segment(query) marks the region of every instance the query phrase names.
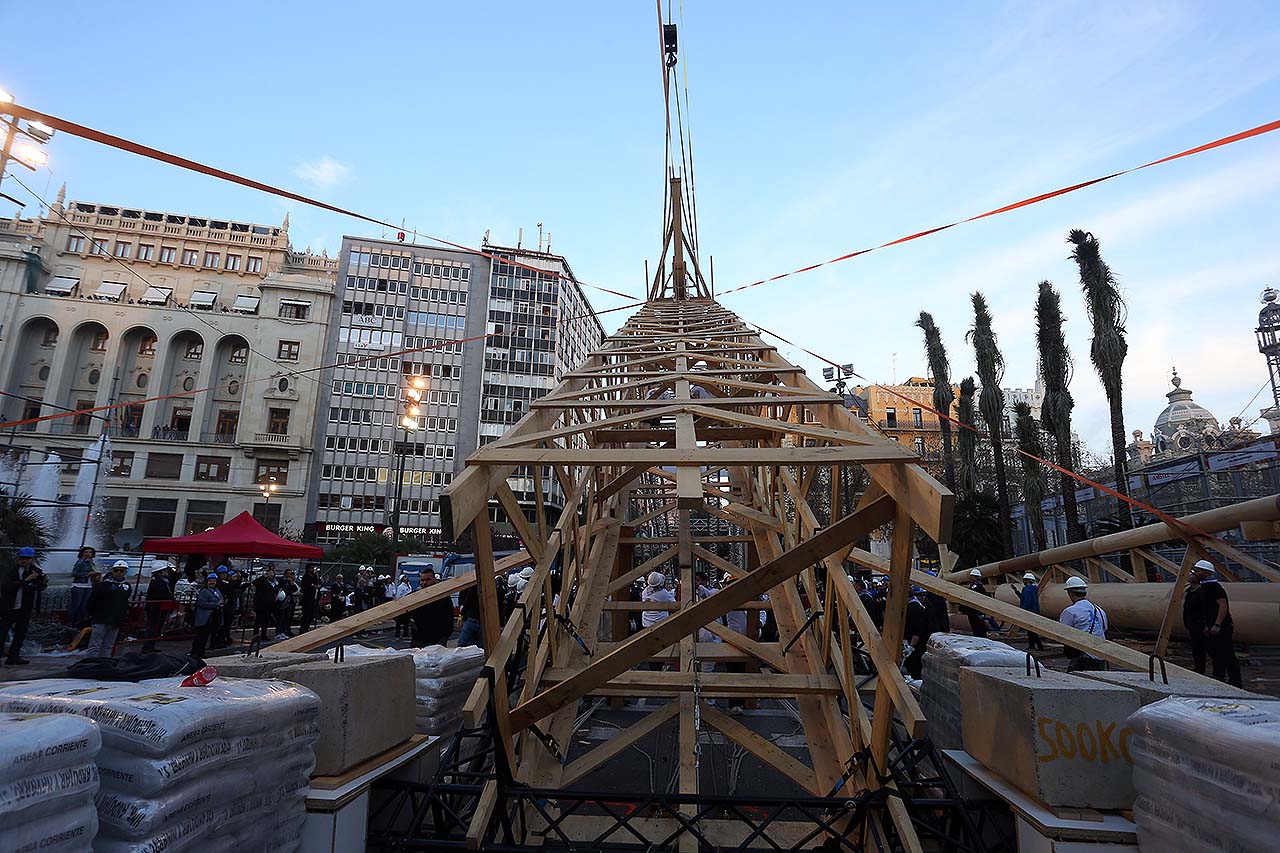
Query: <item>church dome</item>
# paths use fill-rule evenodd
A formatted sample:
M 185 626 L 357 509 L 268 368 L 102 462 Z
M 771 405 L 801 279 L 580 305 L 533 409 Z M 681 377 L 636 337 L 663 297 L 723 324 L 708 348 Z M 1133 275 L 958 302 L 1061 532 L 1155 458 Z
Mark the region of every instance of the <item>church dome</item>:
M 1156 419 L 1154 427 L 1154 437 L 1162 437 L 1170 444 L 1175 444 L 1174 437 L 1180 433 L 1185 436 L 1206 431 L 1217 432 L 1219 428 L 1217 419 L 1211 412 L 1193 401 L 1191 390 L 1181 387 L 1181 380 L 1175 371 L 1172 377 L 1173 390 L 1167 394 L 1169 404 Z

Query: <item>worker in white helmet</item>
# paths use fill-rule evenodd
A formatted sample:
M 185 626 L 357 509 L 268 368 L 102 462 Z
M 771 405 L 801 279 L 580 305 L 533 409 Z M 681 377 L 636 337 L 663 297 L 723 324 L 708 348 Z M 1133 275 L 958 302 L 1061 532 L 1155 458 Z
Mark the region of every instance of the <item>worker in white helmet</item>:
M 1074 575 L 1065 582 L 1064 588 L 1072 603 L 1061 612 L 1059 620 L 1062 624 L 1078 629 L 1101 639 L 1105 639 L 1108 626 L 1108 617 L 1103 609 L 1087 599 L 1088 587 L 1086 580 Z M 1079 650 L 1064 645 L 1064 650 L 1069 660 L 1067 671 L 1094 670 L 1102 670 L 1107 668 L 1106 662 Z
M 1019 592 L 1019 605 L 1022 610 L 1039 615 L 1041 611 L 1040 604 L 1040 592 L 1036 575 L 1029 571 L 1023 574 L 1023 585 Z M 1027 633 L 1028 641 L 1028 650 L 1044 650 L 1043 642 L 1038 634 L 1028 629 Z
M 967 617 L 973 636 L 983 638 L 987 636 L 988 625 L 984 614 L 975 608 L 961 605 L 961 612 Z M 970 590 L 985 596 L 990 596 L 983 580 L 983 572 L 976 567 L 969 570 L 970 581 L 967 585 Z
M 1191 568 L 1191 583 L 1184 597 L 1183 610 L 1184 625 L 1190 638 L 1195 672 L 1203 674 L 1206 668 L 1206 653 L 1213 660 L 1213 677 L 1237 687 L 1242 687 L 1241 670 L 1233 649 L 1233 625 L 1227 593 L 1218 579 L 1216 567 L 1209 560 L 1200 560 Z
M 652 571 L 647 578 L 645 587 L 641 594 L 641 601 L 648 602 L 675 603 L 676 599 L 672 591 L 666 587 L 666 576 L 660 571 Z M 642 614 L 642 626 L 646 628 L 650 627 L 668 616 L 670 611 L 664 610 L 645 610 Z

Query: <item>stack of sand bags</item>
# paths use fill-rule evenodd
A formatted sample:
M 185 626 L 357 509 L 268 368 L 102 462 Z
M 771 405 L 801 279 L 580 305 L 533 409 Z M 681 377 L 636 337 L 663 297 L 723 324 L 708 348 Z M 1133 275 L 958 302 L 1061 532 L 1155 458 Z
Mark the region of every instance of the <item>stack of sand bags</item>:
M 99 776 L 95 761 L 103 743 L 97 725 L 91 720 L 77 716 L 0 713 L 0 851 L 89 851 L 98 829 L 98 815 L 93 800 L 99 788 Z
M 400 654 L 412 655 L 415 669 L 415 730 L 420 734 L 438 735 L 451 731 L 459 721 L 461 708 L 478 678 L 486 656 L 484 650 L 475 646 L 451 648 L 435 645 L 401 650 L 347 645 L 342 652 L 348 656 Z
M 1136 796 L 1133 808 L 1140 849 L 1168 853 L 1240 853 L 1277 850 L 1280 835 L 1280 700 L 1262 699 L 1181 698 L 1169 698 L 1141 708 L 1128 719 L 1133 732 L 1128 748 L 1134 762 L 1133 780 Z
M 960 694 L 960 669 L 971 666 L 1000 667 L 1024 666 L 1027 654 L 1002 642 L 965 635 L 935 632 L 929 639 L 923 659 L 922 684 L 919 694 L 921 708 L 929 721 L 929 737 L 939 749 L 963 749 L 963 730 Z
M 0 686 L 0 712 L 77 714 L 97 722 L 103 745 L 96 759 L 101 785 L 95 799 L 100 832 L 93 848 L 100 853 L 154 853 L 184 850 L 295 850 L 299 846 L 305 813 L 304 801 L 314 763 L 312 748 L 318 732 L 319 701 L 313 693 L 296 685 L 272 681 L 221 679 L 202 687 L 181 687 L 181 678 L 165 678 L 131 684 L 53 678 Z

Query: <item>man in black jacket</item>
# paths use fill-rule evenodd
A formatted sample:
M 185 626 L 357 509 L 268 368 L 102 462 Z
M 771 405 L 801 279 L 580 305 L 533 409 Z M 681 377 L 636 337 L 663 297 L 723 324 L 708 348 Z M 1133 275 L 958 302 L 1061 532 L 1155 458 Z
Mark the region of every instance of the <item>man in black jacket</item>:
M 231 643 L 231 631 L 240 614 L 244 582 L 242 577 L 230 564 L 228 558 L 218 567 L 225 570 L 217 572 L 219 591 L 223 593 L 224 603 L 216 619 L 217 625 L 213 632 L 216 641 L 210 644 L 212 648 L 225 647 Z
M 275 577 L 275 568 L 269 566 L 263 575 L 253 581 L 253 606 L 255 617 L 254 629 L 255 637 L 262 640 L 267 639 L 267 629 L 280 602 L 281 585 L 279 580 Z
M 311 630 L 314 619 L 315 620 L 321 581 L 319 574 L 314 564 L 308 564 L 300 581 L 301 593 L 301 619 L 299 628 L 300 634 Z
M 1204 674 L 1206 666 L 1206 653 L 1212 660 L 1214 678 L 1242 688 L 1242 676 L 1238 660 L 1235 655 L 1232 641 L 1234 624 L 1231 616 L 1227 593 L 1218 580 L 1215 566 L 1209 560 L 1199 560 L 1191 570 L 1192 583 L 1185 594 L 1183 608 L 1184 625 L 1190 638 L 1195 672 Z
M 911 649 L 904 662 L 904 667 L 912 679 L 920 679 L 922 672 L 922 659 L 930 636 L 933 632 L 934 620 L 924 599 L 924 589 L 913 585 L 907 605 L 905 615 L 904 637 Z
M 118 560 L 112 565 L 109 576 L 95 584 L 89 599 L 89 612 L 92 629 L 88 651 L 89 656 L 106 657 L 112 656 L 119 628 L 127 621 L 130 601 L 131 588 L 125 580 L 130 566 L 124 560 Z
M 277 595 L 278 602 L 275 613 L 275 620 L 277 633 L 275 638 L 279 640 L 289 638 L 294 636 L 291 630 L 294 609 L 299 588 L 292 569 L 286 569 L 280 583 L 280 588 L 285 594 L 283 601 L 279 601 L 279 596 Z
M 32 613 L 41 594 L 48 584 L 48 579 L 35 563 L 35 549 L 30 547 L 19 548 L 16 561 L 0 568 L 0 650 L 12 629 L 12 636 L 5 662 L 12 665 L 24 665 L 30 662 L 19 656 Z
M 451 596 L 444 597 L 416 608 L 411 614 L 412 630 L 412 641 L 415 647 L 424 647 L 430 645 L 446 645 L 454 627 L 454 610 Z M 435 584 L 437 579 L 433 570 L 429 568 L 423 570 L 420 577 L 419 588 L 426 589 Z
M 147 592 L 145 641 L 141 648 L 142 653 L 155 652 L 156 640 L 160 635 L 166 615 L 173 606 L 174 596 L 172 583 L 177 569 L 170 564 L 164 563 L 153 566 Z
M 961 611 L 968 619 L 973 636 L 983 638 L 987 637 L 987 623 L 983 613 L 977 609 L 961 605 Z M 977 567 L 969 570 L 971 581 L 967 586 L 971 590 L 985 596 L 991 596 L 983 581 L 982 573 Z
M 344 576 L 339 573 L 335 577 L 330 589 L 330 624 L 342 619 L 346 611 L 346 596 L 351 593 L 351 589 L 347 586 Z

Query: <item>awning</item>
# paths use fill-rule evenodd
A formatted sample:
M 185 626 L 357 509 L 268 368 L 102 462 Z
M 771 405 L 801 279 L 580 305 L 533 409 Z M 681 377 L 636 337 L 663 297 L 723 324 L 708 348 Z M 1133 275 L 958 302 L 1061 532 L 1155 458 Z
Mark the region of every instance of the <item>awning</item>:
M 217 297 L 216 292 L 198 290 L 193 292 L 190 301 L 191 307 L 207 308 L 211 307 L 215 304 Z
M 142 546 L 145 553 L 169 555 L 190 554 L 201 554 L 213 556 L 255 556 L 260 557 L 318 559 L 324 554 L 319 547 L 302 544 L 271 533 L 260 524 L 246 511 L 231 520 L 211 530 L 185 537 L 145 539 Z
M 80 278 L 65 276 L 56 276 L 46 286 L 46 293 L 57 295 L 69 295 L 80 285 Z
M 117 302 L 126 289 L 126 284 L 113 282 L 102 282 L 95 294 L 95 298 Z
M 260 297 L 254 296 L 241 295 L 236 298 L 230 310 L 242 313 L 257 314 L 260 301 Z
M 173 289 L 169 287 L 149 286 L 143 296 L 139 301 L 143 304 L 162 305 L 166 304 L 172 295 Z

